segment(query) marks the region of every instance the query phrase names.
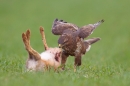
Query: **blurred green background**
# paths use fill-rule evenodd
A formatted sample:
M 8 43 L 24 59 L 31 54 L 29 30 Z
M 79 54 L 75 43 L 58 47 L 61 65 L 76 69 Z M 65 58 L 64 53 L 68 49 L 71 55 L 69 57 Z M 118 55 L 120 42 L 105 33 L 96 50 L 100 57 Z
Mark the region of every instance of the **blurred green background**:
M 46 85 L 44 86 L 50 85 L 59 86 L 63 85 L 64 86 L 88 86 L 86 85 L 93 86 L 126 86 L 130 85 L 130 46 L 129 48 L 130 40 L 130 9 L 129 11 L 130 5 L 130 1 L 128 0 L 69 0 L 28 0 L 0 0 L 0 82 L 1 86 L 26 86 L 33 85 L 31 86 L 40 85 Z M 28 73 L 24 72 L 25 70 L 25 63 L 28 56 L 23 44 L 21 37 L 22 33 L 29 29 L 31 30 L 31 44 L 33 48 L 39 52 L 43 52 L 43 45 L 41 40 L 41 36 L 39 32 L 39 27 L 42 26 L 44 27 L 46 36 L 47 42 L 50 47 L 56 47 L 57 45 L 58 36 L 53 35 L 51 32 L 52 23 L 55 18 L 62 19 L 68 22 L 74 23 L 80 27 L 87 24 L 94 23 L 104 18 L 105 22 L 99 26 L 89 38 L 94 37 L 100 37 L 102 40 L 94 44 L 91 49 L 87 54 L 83 56 L 82 61 L 82 65 L 76 73 L 73 72 L 73 58 L 69 58 L 66 65 L 67 70 L 59 73 L 52 72 L 54 71 L 43 73 Z

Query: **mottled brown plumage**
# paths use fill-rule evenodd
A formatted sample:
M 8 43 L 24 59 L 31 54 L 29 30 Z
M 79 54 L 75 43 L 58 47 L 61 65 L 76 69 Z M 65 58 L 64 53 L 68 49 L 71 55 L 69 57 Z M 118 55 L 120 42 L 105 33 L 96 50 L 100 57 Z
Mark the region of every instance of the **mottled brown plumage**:
M 101 39 L 99 38 L 93 38 L 86 40 L 83 39 L 87 37 L 91 34 L 92 34 L 92 33 L 97 26 L 98 26 L 103 22 L 105 21 L 103 20 L 102 20 L 94 24 L 92 24 L 86 25 L 80 28 L 77 26 L 71 23 L 63 22 L 65 21 L 61 20 L 55 19 L 53 23 L 52 29 L 52 33 L 55 35 L 60 35 L 59 39 L 58 40 L 59 48 L 60 46 L 63 50 L 62 55 L 62 64 L 64 68 L 66 60 L 69 55 L 74 56 L 75 56 L 75 66 L 80 66 L 81 64 L 81 59 L 82 55 L 86 53 L 88 51 L 89 51 L 91 44 L 92 44 L 98 41 L 99 40 Z

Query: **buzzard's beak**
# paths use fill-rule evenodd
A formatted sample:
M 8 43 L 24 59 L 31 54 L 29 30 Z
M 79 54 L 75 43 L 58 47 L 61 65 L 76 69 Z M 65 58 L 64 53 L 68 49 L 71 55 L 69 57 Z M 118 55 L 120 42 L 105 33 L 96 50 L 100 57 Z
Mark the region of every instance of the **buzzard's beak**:
M 62 46 L 63 45 L 59 44 L 59 48 L 62 48 Z

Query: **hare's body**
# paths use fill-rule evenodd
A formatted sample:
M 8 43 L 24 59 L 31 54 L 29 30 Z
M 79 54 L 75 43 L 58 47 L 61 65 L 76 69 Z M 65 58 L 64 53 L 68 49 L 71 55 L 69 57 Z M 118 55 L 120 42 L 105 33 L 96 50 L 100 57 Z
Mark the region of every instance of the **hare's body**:
M 46 67 L 46 64 L 41 60 L 35 61 L 37 60 L 33 59 L 28 58 L 26 63 L 26 67 L 27 71 L 44 71 Z
M 47 65 L 55 68 L 56 69 L 60 66 L 61 62 L 61 58 L 57 57 L 59 58 L 56 57 L 56 53 L 61 51 L 60 50 L 59 48 L 49 48 L 49 49 L 45 51 L 40 54 L 39 54 L 41 58 L 40 60 L 35 60 L 33 56 L 34 55 L 29 55 L 29 58 L 27 59 L 26 66 L 27 70 L 44 70 L 45 69 Z
M 50 48 L 44 52 L 43 51 L 40 55 L 42 60 L 44 60 L 48 62 L 49 65 L 50 63 L 50 66 L 55 66 L 53 67 L 57 69 L 60 65 L 61 63 L 61 57 L 60 59 L 61 54 L 60 56 L 61 52 L 61 49 L 57 48 Z
M 37 71 L 41 70 L 45 71 L 43 70 L 50 68 L 48 67 L 53 67 L 55 70 L 60 66 L 61 62 L 61 49 L 59 48 L 48 48 L 47 44 L 46 43 L 44 32 L 43 28 L 41 26 L 40 30 L 42 37 L 45 49 L 45 51 L 40 54 L 31 47 L 30 42 L 30 30 L 27 30 L 25 34 L 24 32 L 22 35 L 22 37 L 24 44 L 29 56 L 26 63 L 26 67 L 28 71 Z

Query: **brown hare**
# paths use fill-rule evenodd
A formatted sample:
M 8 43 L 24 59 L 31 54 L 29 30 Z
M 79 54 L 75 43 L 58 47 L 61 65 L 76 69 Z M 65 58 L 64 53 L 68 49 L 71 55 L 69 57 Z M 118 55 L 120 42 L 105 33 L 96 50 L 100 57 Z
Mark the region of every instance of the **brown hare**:
M 27 71 L 39 71 L 39 70 L 43 71 L 47 70 L 51 67 L 55 68 L 53 69 L 55 70 L 59 69 L 58 68 L 61 64 L 61 53 L 62 53 L 61 49 L 56 47 L 57 48 L 52 48 L 48 47 L 47 43 L 46 42 L 44 31 L 45 30 L 41 27 L 40 26 L 40 31 L 42 38 L 42 40 L 44 45 L 45 51 L 40 54 L 41 53 L 39 53 L 31 47 L 30 42 L 30 37 L 31 33 L 30 30 L 28 30 L 24 33 L 22 33 L 22 39 L 24 44 L 29 56 L 26 63 L 26 67 Z

